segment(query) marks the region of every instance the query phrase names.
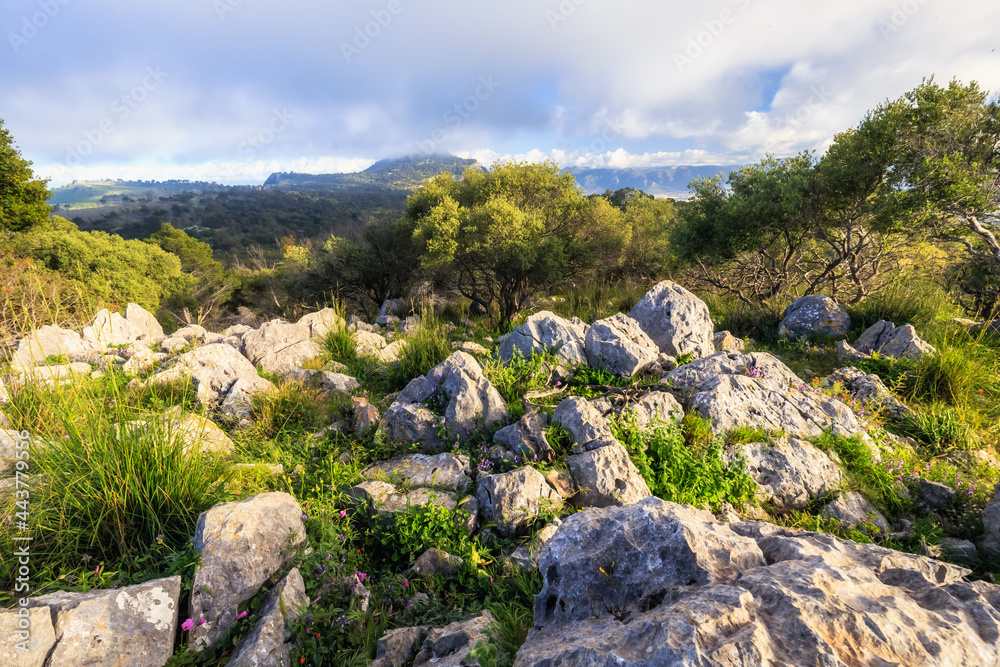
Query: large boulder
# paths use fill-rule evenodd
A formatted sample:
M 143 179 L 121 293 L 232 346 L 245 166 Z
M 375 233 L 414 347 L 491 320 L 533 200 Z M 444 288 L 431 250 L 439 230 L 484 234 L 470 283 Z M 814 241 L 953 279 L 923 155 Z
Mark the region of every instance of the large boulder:
M 150 346 L 160 342 L 165 338 L 164 332 L 162 327 L 153 314 L 135 303 L 129 303 L 126 308 L 125 318 L 135 331 L 139 332 L 139 340 Z
M 570 436 L 573 442 L 583 447 L 594 441 L 604 441 L 613 440 L 614 436 L 608 424 L 600 412 L 588 401 L 584 397 L 574 396 L 562 400 L 556 408 L 553 414 L 553 422 L 558 423 Z
M 769 378 L 777 381 L 784 386 L 802 386 L 802 380 L 783 363 L 771 354 L 762 352 L 746 353 L 723 351 L 678 367 L 665 375 L 662 382 L 668 388 L 683 391 L 690 391 L 695 389 L 701 384 L 719 375 L 742 375 Z
M 497 431 L 494 435 L 493 441 L 509 450 L 526 461 L 537 461 L 552 462 L 555 458 L 555 453 L 548 441 L 545 432 L 546 414 L 541 412 L 537 408 L 526 413 L 514 424 L 505 427 Z
M 264 324 L 257 330 L 244 335 L 243 340 L 244 353 L 255 364 L 259 364 L 266 372 L 280 374 L 300 368 L 305 361 L 317 357 L 322 353 L 322 349 L 316 342 L 311 341 L 310 327 L 278 320 L 272 320 Z
M 290 626 L 298 620 L 303 610 L 310 603 L 305 591 L 304 582 L 297 568 L 293 568 L 269 593 L 252 631 L 239 640 L 227 665 L 229 667 L 275 667 L 292 665 L 290 656 L 292 633 Z
M 181 590 L 181 576 L 175 576 L 113 590 L 95 590 L 85 593 L 59 591 L 29 600 L 29 609 L 44 611 L 42 615 L 33 615 L 31 647 L 27 654 L 11 650 L 12 664 L 63 665 L 118 665 L 132 667 L 161 667 L 172 655 L 179 614 L 178 602 Z M 0 637 L 6 639 L 4 629 L 16 614 L 13 610 L 0 611 Z M 0 650 L 1 656 L 15 645 L 4 642 Z
M 851 327 L 851 317 L 833 299 L 824 295 L 809 295 L 798 298 L 786 308 L 779 326 L 779 336 L 783 338 L 796 338 L 805 337 L 811 334 L 838 337 L 846 336 Z
M 882 320 L 868 328 L 851 346 L 856 350 L 865 354 L 876 352 L 885 357 L 914 359 L 918 359 L 925 354 L 932 354 L 936 352 L 935 348 L 921 339 L 917 334 L 915 328 L 909 324 L 897 327 L 891 322 Z
M 472 474 L 469 457 L 462 455 L 456 455 L 449 453 L 441 453 L 436 455 L 416 454 L 396 457 L 387 461 L 381 461 L 370 464 L 361 473 L 366 479 L 383 480 L 399 480 L 410 487 L 437 488 L 462 493 L 469 489 Z
M 82 336 L 84 342 L 90 347 L 104 351 L 110 346 L 125 345 L 150 335 L 150 331 L 146 322 L 140 324 L 138 316 L 132 323 L 119 313 L 112 313 L 107 309 L 102 309 L 95 316 L 91 323 L 83 329 Z
M 190 617 L 197 619 L 204 617 L 207 621 L 191 630 L 190 645 L 198 651 L 214 645 L 235 620 L 238 605 L 252 598 L 264 582 L 288 562 L 287 548 L 298 546 L 305 538 L 301 507 L 291 495 L 284 493 L 262 493 L 242 501 L 219 504 L 199 516 L 194 537 L 194 549 L 202 558 L 195 572 L 190 601 Z
M 926 558 L 819 534 L 753 522 L 718 523 L 710 514 L 652 498 L 632 506 L 585 511 L 569 517 L 542 549 L 540 568 L 544 584 L 535 601 L 534 627 L 516 656 L 515 667 L 549 667 L 553 665 L 632 666 L 694 665 L 736 667 L 768 665 L 994 665 L 1000 663 L 1000 587 L 980 581 L 963 582 L 969 570 Z
M 329 308 L 325 308 L 317 312 L 306 314 L 297 321 L 298 325 L 307 328 L 312 338 L 323 338 L 329 331 L 346 327 L 344 320 L 337 314 L 336 310 Z
M 18 341 L 15 351 L 11 359 L 11 364 L 15 370 L 26 368 L 45 363 L 46 359 L 51 356 L 60 356 L 71 357 L 75 355 L 82 355 L 93 351 L 93 346 L 83 340 L 79 334 L 74 331 L 62 328 L 56 325 L 46 325 L 29 333 L 25 338 Z
M 507 364 L 517 354 L 524 358 L 531 358 L 533 352 L 554 352 L 561 363 L 572 366 L 587 363 L 585 340 L 589 326 L 577 319 L 567 320 L 549 311 L 541 311 L 528 317 L 523 325 L 515 328 L 504 340 L 498 350 L 501 359 Z
M 714 352 L 713 334 L 714 329 L 707 306 L 693 294 L 674 282 L 667 280 L 659 283 L 648 292 L 628 314 L 659 348 L 661 352 L 674 357 L 687 354 L 695 358 L 706 357 Z
M 681 424 L 684 415 L 683 408 L 674 396 L 668 392 L 655 391 L 644 395 L 636 402 L 626 405 L 621 411 L 622 416 L 630 416 L 634 419 L 636 427 L 647 428 L 658 423 L 667 424 Z
M 803 510 L 811 500 L 839 489 L 843 482 L 843 475 L 839 468 L 828 456 L 808 442 L 791 438 L 781 438 L 769 443 L 748 443 L 734 447 L 726 454 L 730 462 L 738 457 L 742 459 L 745 470 L 757 484 L 757 500 L 764 502 L 772 502 L 777 508 Z
M 630 377 L 659 358 L 659 350 L 656 344 L 645 334 L 636 321 L 621 313 L 617 313 L 611 317 L 594 322 L 587 331 L 585 342 L 588 364 L 593 367 L 624 377 Z
M 510 414 L 500 395 L 483 374 L 479 363 L 467 353 L 458 350 L 424 376 L 416 378 L 408 384 L 385 413 L 380 424 L 380 430 L 395 442 L 422 442 L 428 451 L 439 445 L 438 429 L 446 429 L 449 437 L 456 437 L 464 443 L 477 428 L 509 420 Z M 436 415 L 425 406 L 429 399 L 445 405 L 442 415 Z
M 255 367 L 246 358 L 230 345 L 218 343 L 203 346 L 175 358 L 171 367 L 153 376 L 149 381 L 153 383 L 179 382 L 189 378 L 193 380 L 199 402 L 203 405 L 211 407 L 224 407 L 227 412 L 236 414 L 249 409 L 248 403 L 253 394 L 273 389 L 273 385 L 265 379 L 258 376 Z M 233 393 L 240 394 L 228 400 Z M 223 406 L 228 401 L 229 405 Z
M 648 485 L 631 460 L 624 446 L 616 440 L 611 440 L 593 449 L 567 457 L 566 462 L 573 479 L 579 490 L 572 498 L 572 503 L 577 507 L 605 507 L 613 505 L 625 505 L 637 502 L 651 495 Z
M 512 536 L 530 525 L 547 505 L 554 507 L 561 505 L 562 500 L 558 493 L 550 487 L 541 473 L 528 465 L 509 472 L 481 477 L 478 482 L 477 493 L 480 515 L 485 522 L 495 524 L 499 533 L 506 536 Z

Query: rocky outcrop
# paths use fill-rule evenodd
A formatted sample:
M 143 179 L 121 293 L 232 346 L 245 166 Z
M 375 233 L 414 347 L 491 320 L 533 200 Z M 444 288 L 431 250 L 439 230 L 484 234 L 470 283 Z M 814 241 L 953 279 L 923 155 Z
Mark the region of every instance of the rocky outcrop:
M 874 374 L 866 374 L 863 370 L 853 367 L 844 367 L 835 371 L 825 379 L 825 384 L 829 387 L 833 387 L 838 384 L 857 400 L 865 404 L 873 411 L 880 411 L 894 419 L 899 419 L 911 413 L 908 407 L 892 395 L 879 376 Z
M 579 490 L 572 498 L 572 503 L 577 507 L 606 507 L 612 505 L 624 505 L 636 502 L 651 495 L 648 485 L 630 459 L 626 450 L 617 440 L 611 440 L 597 448 L 567 457 L 566 462 L 573 479 Z
M 555 508 L 562 504 L 562 500 L 558 493 L 550 487 L 541 473 L 528 465 L 509 472 L 481 477 L 478 482 L 476 495 L 479 505 L 479 511 L 483 522 L 494 524 L 501 535 L 510 536 L 517 534 L 534 522 L 542 510 Z
M 435 455 L 416 454 L 397 457 L 386 461 L 376 462 L 366 467 L 361 474 L 368 479 L 400 480 L 410 487 L 421 487 L 442 489 L 462 493 L 470 488 L 472 472 L 468 456 L 448 453 L 442 453 Z
M 779 438 L 770 443 L 749 443 L 733 447 L 727 454 L 728 461 L 742 459 L 745 470 L 757 484 L 757 499 L 762 502 L 769 502 L 782 509 L 804 510 L 811 500 L 839 489 L 843 482 L 843 476 L 839 467 L 821 451 L 807 442 L 791 438 Z
M 622 377 L 630 377 L 657 360 L 659 356 L 659 350 L 656 344 L 645 334 L 636 321 L 620 312 L 611 317 L 594 322 L 587 332 L 585 339 L 585 348 L 589 365 Z
M 802 380 L 783 363 L 771 354 L 758 352 L 745 354 L 736 352 L 719 352 L 676 368 L 665 375 L 662 381 L 666 388 L 686 392 L 694 391 L 703 383 L 720 375 L 740 375 L 769 378 L 776 381 L 783 386 L 798 386 L 802 384 Z
M 317 357 L 322 353 L 322 348 L 315 342 L 311 340 L 310 327 L 277 320 L 264 323 L 258 330 L 244 334 L 243 341 L 244 353 L 252 363 L 260 365 L 263 370 L 269 373 L 282 374 L 301 367 L 304 361 Z
M 585 340 L 589 326 L 577 319 L 567 320 L 549 311 L 541 311 L 528 317 L 524 324 L 516 328 L 505 338 L 498 351 L 500 358 L 508 364 L 515 354 L 529 360 L 534 352 L 554 352 L 561 363 L 572 366 L 587 363 L 587 356 Z
M 238 605 L 254 596 L 262 584 L 287 562 L 289 556 L 283 553 L 288 546 L 298 546 L 305 538 L 301 507 L 293 497 L 284 493 L 262 493 L 242 501 L 217 505 L 199 517 L 194 538 L 194 550 L 202 557 L 195 573 L 190 602 L 190 617 L 197 619 L 204 617 L 206 622 L 195 627 L 190 634 L 190 645 L 195 651 L 214 645 L 235 620 Z
M 428 633 L 420 651 L 413 662 L 413 667 L 465 667 L 471 664 L 465 660 L 470 651 L 479 642 L 487 643 L 488 638 L 484 632 L 495 622 L 489 611 L 484 611 L 482 616 L 463 622 L 454 622 L 442 628 L 434 628 Z
M 1000 659 L 1000 586 L 961 580 L 969 571 L 927 558 L 807 532 L 754 522 L 719 523 L 709 513 L 651 498 L 629 507 L 588 510 L 569 517 L 543 548 L 540 564 L 544 587 L 536 598 L 535 627 L 518 653 L 515 667 L 562 665 L 638 666 L 691 665 L 746 667 L 765 665 L 969 665 L 996 664 Z
M 433 504 L 451 510 L 459 510 L 455 516 L 456 523 L 470 533 L 475 530 L 479 509 L 477 499 L 472 496 L 463 497 L 458 493 L 440 489 L 432 489 L 421 487 L 405 491 L 397 490 L 396 486 L 387 482 L 375 480 L 369 480 L 347 488 L 346 495 L 356 505 L 362 507 L 368 515 L 373 516 L 377 514 L 384 516 L 405 512 L 417 507 Z
M 273 389 L 273 384 L 258 376 L 255 368 L 247 359 L 231 346 L 219 343 L 202 346 L 175 358 L 171 367 L 153 376 L 149 381 L 155 383 L 174 382 L 192 378 L 199 402 L 203 405 L 214 408 L 221 407 L 225 413 L 236 415 L 249 411 L 249 402 L 253 395 Z
M 460 351 L 454 353 L 424 376 L 414 379 L 406 386 L 383 416 L 379 429 L 392 440 L 398 442 L 422 442 L 428 450 L 439 444 L 438 428 L 447 429 L 450 435 L 464 442 L 476 428 L 509 420 L 510 414 L 500 395 L 484 376 L 481 368 L 474 358 Z M 436 396 L 437 402 L 446 403 L 442 415 L 436 415 L 426 407 L 426 402 Z
M 925 354 L 932 354 L 936 352 L 935 348 L 921 339 L 912 325 L 908 324 L 896 328 L 893 323 L 884 320 L 878 322 L 867 329 L 852 345 L 854 349 L 864 354 L 878 353 L 882 356 L 896 358 L 918 359 Z
M 851 329 L 851 317 L 833 299 L 824 295 L 809 295 L 798 298 L 786 308 L 779 326 L 779 336 L 783 338 L 796 338 L 805 337 L 811 334 L 836 337 L 846 336 Z
M 546 437 L 545 430 L 546 414 L 536 409 L 526 413 L 514 424 L 504 427 L 495 433 L 493 441 L 509 450 L 526 461 L 537 461 L 550 462 L 554 460 L 555 454 Z
M 30 650 L 26 653 L 14 649 L 15 643 L 4 642 L 0 648 L 0 655 L 13 659 L 6 664 L 67 665 L 119 665 L 133 667 L 158 667 L 164 665 L 172 654 L 179 615 L 178 602 L 181 590 L 181 578 L 176 576 L 118 589 L 91 591 L 87 593 L 57 592 L 30 599 L 29 604 L 32 618 Z M 6 639 L 7 629 L 15 627 L 17 616 L 15 610 L 3 610 L 0 614 L 0 637 Z
M 671 393 L 654 391 L 643 396 L 639 400 L 624 407 L 621 412 L 624 415 L 633 417 L 638 428 L 646 428 L 657 423 L 670 424 L 680 424 L 683 419 L 684 412 L 682 406 Z
M 344 320 L 337 314 L 336 310 L 329 308 L 325 308 L 319 311 L 307 314 L 300 318 L 296 323 L 300 326 L 304 327 L 309 331 L 309 336 L 313 338 L 323 338 L 329 331 L 341 328 L 346 327 Z
M 84 341 L 77 332 L 62 328 L 57 325 L 46 325 L 30 332 L 25 338 L 18 341 L 10 363 L 15 370 L 28 368 L 44 363 L 49 356 L 59 356 L 70 357 L 83 354 L 92 351 L 92 347 Z
M 290 626 L 298 620 L 304 608 L 308 606 L 310 600 L 306 595 L 304 582 L 297 568 L 293 568 L 268 594 L 253 629 L 236 644 L 227 667 L 274 667 L 291 664 L 290 656 L 292 633 Z
M 558 423 L 564 430 L 568 432 L 573 442 L 583 447 L 594 441 L 607 441 L 615 439 L 606 421 L 599 411 L 588 401 L 582 397 L 568 397 L 560 402 L 553 414 L 553 422 Z
M 875 525 L 883 536 L 889 533 L 889 524 L 885 518 L 866 498 L 857 492 L 850 492 L 842 493 L 835 499 L 824 506 L 821 511 L 821 516 L 836 519 L 844 525 L 854 527 L 869 524 Z
M 713 334 L 714 330 L 707 306 L 693 294 L 674 282 L 667 280 L 657 284 L 644 296 L 628 314 L 659 348 L 661 352 L 674 357 L 687 354 L 695 358 L 707 357 L 714 352 Z

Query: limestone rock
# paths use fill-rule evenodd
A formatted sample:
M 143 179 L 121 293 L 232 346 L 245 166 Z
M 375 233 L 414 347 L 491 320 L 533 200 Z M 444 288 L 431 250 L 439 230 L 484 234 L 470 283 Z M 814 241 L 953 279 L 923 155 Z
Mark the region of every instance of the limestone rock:
M 242 501 L 219 504 L 199 516 L 194 537 L 194 550 L 201 555 L 201 561 L 195 573 L 190 602 L 190 618 L 206 617 L 207 621 L 191 630 L 190 642 L 195 651 L 214 645 L 235 620 L 237 606 L 255 595 L 262 584 L 286 563 L 288 556 L 282 553 L 289 544 L 297 547 L 305 538 L 301 507 L 293 497 L 284 493 L 262 493 Z
M 5 429 L 0 429 L 0 477 L 10 476 L 14 475 L 16 463 L 18 459 L 17 452 L 22 449 L 19 445 L 26 442 L 21 436 L 22 432 Z M 27 451 L 29 457 L 33 457 L 37 446 L 39 443 L 30 439 L 27 440 Z
M 368 514 L 372 516 L 376 514 L 386 516 L 407 511 L 412 508 L 432 504 L 451 510 L 457 510 L 455 517 L 457 523 L 471 533 L 475 529 L 478 512 L 478 501 L 472 496 L 461 498 L 458 494 L 438 489 L 416 488 L 406 492 L 398 491 L 394 485 L 383 481 L 369 480 L 348 488 L 346 494 L 355 504 L 363 506 Z
M 666 424 L 680 424 L 684 416 L 683 408 L 674 396 L 667 392 L 650 392 L 634 403 L 627 406 L 622 410 L 623 414 L 630 414 L 634 416 L 636 427 L 645 428 L 659 422 Z
M 503 341 L 498 350 L 500 357 L 505 363 L 509 363 L 515 352 L 525 359 L 530 359 L 534 351 L 545 352 L 554 351 L 560 362 L 567 365 L 574 366 L 587 362 L 585 340 L 588 330 L 587 324 L 577 321 L 567 320 L 549 311 L 541 311 L 528 317 L 524 324 L 514 329 Z
M 317 312 L 307 314 L 301 317 L 296 323 L 300 326 L 306 327 L 311 338 L 323 338 L 330 331 L 347 326 L 344 320 L 337 314 L 336 310 L 329 308 L 325 308 Z
M 437 548 L 429 548 L 421 555 L 408 570 L 407 575 L 415 577 L 428 577 L 440 576 L 448 580 L 458 575 L 464 562 L 462 558 L 450 554 Z
M 578 454 L 571 455 L 565 460 L 579 491 L 571 500 L 576 507 L 606 507 L 612 505 L 625 505 L 637 502 L 651 495 L 647 484 L 629 457 L 625 447 L 613 440 L 604 446 Z
M 189 414 L 180 419 L 172 419 L 170 427 L 174 435 L 183 441 L 185 452 L 199 451 L 204 452 L 229 453 L 235 446 L 231 438 L 211 420 L 196 414 Z
M 984 553 L 991 557 L 1000 557 L 1000 483 L 994 487 L 994 496 L 990 502 L 988 502 L 982 513 L 983 531 L 983 535 L 980 541 L 980 547 Z
M 25 338 L 18 341 L 15 351 L 11 359 L 11 365 L 16 370 L 27 368 L 44 363 L 49 356 L 63 356 L 68 357 L 85 354 L 92 350 L 92 346 L 84 342 L 80 335 L 74 331 L 62 328 L 56 325 L 46 325 L 29 333 Z
M 954 490 L 944 484 L 928 480 L 924 478 L 919 478 L 918 483 L 918 491 L 924 502 L 931 507 L 938 508 L 942 508 L 950 504 L 955 495 Z
M 647 336 L 636 321 L 621 313 L 617 313 L 611 317 L 594 322 L 586 333 L 585 346 L 589 366 L 624 377 L 630 377 L 658 359 L 659 350 L 655 343 Z
M 9 667 L 44 667 L 47 659 L 56 643 L 56 636 L 50 609 L 46 606 L 28 608 L 22 612 L 17 609 L 0 609 L 0 660 Z M 22 626 L 27 622 L 27 627 Z
M 727 457 L 731 462 L 737 455 L 743 458 L 746 471 L 758 485 L 757 497 L 760 502 L 771 502 L 781 509 L 805 509 L 811 499 L 839 489 L 843 482 L 841 469 L 821 451 L 807 442 L 791 438 L 781 438 L 769 443 L 750 443 L 737 446 Z
M 238 378 L 231 386 L 220 406 L 220 412 L 224 415 L 236 418 L 245 418 L 251 416 L 253 398 L 259 394 L 274 390 L 274 385 L 269 381 L 255 374 Z
M 353 335 L 358 356 L 374 356 L 378 357 L 379 353 L 387 346 L 387 342 L 385 338 L 379 334 L 363 330 L 357 330 Z
M 561 505 L 562 500 L 559 494 L 549 486 L 542 474 L 530 466 L 525 466 L 509 472 L 481 477 L 478 482 L 476 495 L 479 505 L 480 515 L 485 522 L 494 523 L 499 533 L 506 536 L 511 536 L 521 531 L 535 520 L 546 504 L 554 506 Z
M 502 445 L 526 461 L 541 461 L 550 462 L 554 460 L 556 454 L 548 442 L 544 431 L 545 425 L 545 413 L 541 413 L 536 409 L 526 413 L 514 424 L 505 427 L 496 432 L 493 439 L 495 443 Z
M 661 352 L 675 357 L 689 353 L 694 358 L 706 357 L 714 352 L 713 334 L 714 330 L 707 306 L 693 294 L 674 282 L 667 280 L 659 283 L 648 292 L 628 314 L 659 348 Z
M 779 335 L 783 338 L 797 338 L 815 334 L 829 336 L 846 336 L 851 327 L 851 318 L 833 299 L 824 295 L 809 295 L 798 298 L 786 308 L 779 326 Z
M 870 358 L 870 355 L 861 353 L 845 341 L 841 340 L 836 343 L 836 351 L 838 362 L 856 362 L 865 360 Z
M 452 344 L 452 349 L 461 350 L 475 356 L 485 356 L 489 354 L 489 350 L 485 347 L 477 343 L 470 341 L 454 341 Z
M 354 396 L 352 399 L 352 409 L 354 413 L 354 429 L 357 431 L 365 431 L 378 425 L 379 419 L 379 414 L 377 408 L 373 405 L 364 397 Z
M 884 536 L 889 533 L 889 524 L 883 515 L 863 496 L 856 492 L 842 493 L 834 500 L 824 506 L 821 511 L 822 516 L 836 519 L 846 526 L 860 526 L 867 523 L 874 524 L 879 530 L 880 534 Z
M 153 314 L 135 303 L 129 303 L 126 308 L 125 318 L 135 331 L 139 332 L 139 336 L 137 340 L 144 342 L 147 346 L 151 346 L 159 342 L 164 339 L 164 332 L 162 327 Z
M 719 352 L 676 368 L 664 376 L 663 384 L 671 389 L 690 391 L 697 389 L 699 385 L 719 375 L 743 375 L 768 378 L 776 381 L 783 386 L 800 386 L 803 382 L 787 366 L 771 354 L 758 352 L 746 354 L 734 352 Z
M 426 627 L 404 627 L 387 631 L 385 635 L 378 640 L 376 658 L 369 667 L 403 667 L 411 662 L 415 656 L 414 644 L 422 643 L 427 630 Z
M 209 333 L 204 327 L 196 324 L 190 324 L 176 331 L 170 336 L 176 338 L 181 338 L 188 341 L 205 341 Z
M 310 339 L 310 330 L 307 326 L 276 320 L 264 323 L 258 330 L 246 334 L 243 338 L 244 352 L 251 362 L 260 365 L 266 372 L 281 374 L 301 367 L 304 361 L 317 357 L 322 353 L 322 348 L 315 342 Z
M 713 340 L 714 348 L 716 352 L 728 351 L 742 353 L 745 348 L 745 341 L 734 336 L 727 330 L 714 333 Z
M 400 478 L 407 486 L 418 487 L 437 488 L 462 493 L 467 491 L 471 483 L 471 470 L 469 458 L 464 455 L 454 455 L 450 453 L 441 453 L 436 455 L 416 454 L 397 457 L 387 461 L 376 462 L 366 467 L 361 474 L 368 479 L 386 478 L 391 479 Z
M 553 422 L 559 423 L 563 429 L 569 433 L 572 441 L 582 446 L 594 441 L 604 441 L 614 439 L 610 428 L 600 412 L 583 397 L 574 396 L 562 400 L 557 407 L 553 415 Z
M 347 375 L 319 370 L 294 369 L 283 372 L 282 376 L 285 380 L 296 381 L 310 387 L 316 388 L 327 393 L 340 394 L 350 394 L 361 386 L 356 379 Z
M 546 542 L 554 536 L 562 521 L 557 518 L 554 523 L 549 524 L 537 532 L 529 544 L 521 544 L 511 555 L 508 562 L 513 566 L 525 573 L 537 569 L 542 547 Z
M 918 359 L 925 354 L 934 354 L 936 351 L 934 347 L 920 339 L 912 325 L 908 324 L 896 328 L 891 322 L 882 320 L 871 326 L 854 342 L 853 347 L 861 353 L 869 354 L 876 352 L 885 357 L 914 359 Z
M 262 608 L 252 631 L 238 641 L 228 662 L 228 667 L 274 667 L 291 665 L 290 655 L 292 632 L 289 626 L 296 622 L 300 616 L 303 608 L 308 606 L 310 600 L 306 595 L 304 582 L 297 568 L 293 568 L 269 593 Z
M 853 367 L 846 367 L 836 370 L 824 380 L 827 386 L 831 387 L 838 383 L 858 400 L 867 405 L 870 409 L 883 411 L 887 416 L 898 419 L 910 414 L 911 410 L 891 393 L 877 374 L 866 374 L 863 370 Z
M 414 661 L 413 667 L 465 667 L 470 664 L 464 659 L 479 641 L 486 643 L 488 639 L 484 631 L 495 621 L 489 611 L 484 611 L 482 616 L 463 622 L 454 622 L 442 628 L 435 628 L 430 631 Z
M 110 346 L 124 345 L 133 342 L 150 333 L 148 325 L 144 329 L 138 323 L 139 315 L 134 324 L 118 313 L 112 313 L 107 309 L 102 309 L 95 316 L 91 323 L 83 329 L 82 338 L 85 344 L 94 349 L 105 350 Z
M 57 592 L 30 599 L 29 606 L 45 609 L 54 621 L 55 647 L 45 665 L 117 665 L 137 667 L 158 667 L 164 665 L 172 654 L 178 620 L 181 577 L 175 576 L 119 589 L 91 591 L 87 593 Z M 44 621 L 37 628 L 43 636 L 47 635 Z

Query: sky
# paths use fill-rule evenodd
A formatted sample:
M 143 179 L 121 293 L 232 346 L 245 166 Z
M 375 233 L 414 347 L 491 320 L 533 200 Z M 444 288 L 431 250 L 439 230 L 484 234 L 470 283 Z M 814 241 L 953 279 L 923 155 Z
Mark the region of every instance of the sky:
M 554 160 L 564 167 L 616 168 L 754 163 L 768 153 L 783 157 L 808 149 L 822 153 L 837 134 L 859 123 L 867 111 L 916 87 L 928 76 L 943 84 L 954 78 L 1000 92 L 1000 4 L 994 0 L 838 0 L 720 0 L 705 2 L 615 0 L 12 0 L 2 0 L 0 16 L 0 117 L 37 173 L 56 187 L 77 179 L 172 179 L 259 184 L 273 171 L 324 173 L 358 171 L 381 159 L 413 154 L 450 153 L 489 164 L 497 160 Z

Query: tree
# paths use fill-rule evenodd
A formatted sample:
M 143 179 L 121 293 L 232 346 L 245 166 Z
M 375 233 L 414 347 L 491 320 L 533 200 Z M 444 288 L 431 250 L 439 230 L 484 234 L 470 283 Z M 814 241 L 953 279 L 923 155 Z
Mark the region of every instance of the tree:
M 146 242 L 176 256 L 180 259 L 182 271 L 194 278 L 192 287 L 188 292 L 174 294 L 166 306 L 173 310 L 184 308 L 200 308 L 203 314 L 207 314 L 231 295 L 236 281 L 214 257 L 212 249 L 209 245 L 190 236 L 185 231 L 163 222 L 158 232 L 154 233 Z
M 677 223 L 677 215 L 673 200 L 653 198 L 635 189 L 635 194 L 626 198 L 622 206 L 626 223 L 629 229 L 629 239 L 622 253 L 617 273 L 627 278 L 647 280 L 654 280 L 666 275 L 671 259 L 669 239 Z
M 31 162 L 23 159 L 8 130 L 4 128 L 0 118 L 0 230 L 21 231 L 44 222 L 50 216 L 50 208 L 45 202 L 52 196 L 46 187 L 47 179 L 36 179 L 31 168 Z
M 460 181 L 446 172 L 428 182 L 409 198 L 404 216 L 414 224 L 414 239 L 420 252 L 421 266 L 435 273 L 438 280 L 455 289 L 485 309 L 505 328 L 526 305 L 535 292 L 556 287 L 568 280 L 583 278 L 615 264 L 629 233 L 621 213 L 601 197 L 589 199 L 583 196 L 571 174 L 560 171 L 556 164 L 495 163 L 487 174 L 468 168 Z

